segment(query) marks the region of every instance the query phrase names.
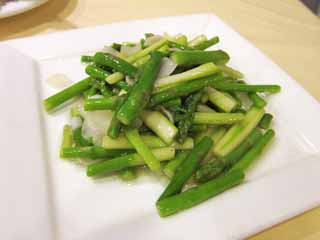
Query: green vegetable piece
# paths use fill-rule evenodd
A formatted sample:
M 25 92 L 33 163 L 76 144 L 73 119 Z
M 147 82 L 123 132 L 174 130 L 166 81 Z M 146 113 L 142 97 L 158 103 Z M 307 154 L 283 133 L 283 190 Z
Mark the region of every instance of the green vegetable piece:
M 197 169 L 201 160 L 204 158 L 209 151 L 212 146 L 213 143 L 210 137 L 204 137 L 191 151 L 190 153 L 180 166 L 173 177 L 172 178 L 169 184 L 164 191 L 160 197 L 158 201 L 179 193 L 186 182 Z
M 261 108 L 265 107 L 267 104 L 267 102 L 261 97 L 256 93 L 254 92 L 250 92 L 248 95 L 254 106 Z
M 134 152 L 131 150 L 112 150 L 97 146 L 88 146 L 86 147 L 67 147 L 63 148 L 63 156 L 66 158 L 86 158 L 91 159 L 104 158 L 117 157 L 119 156 Z
M 160 69 L 161 63 L 162 54 L 158 52 L 151 53 L 151 58 L 148 64 L 143 70 L 136 83 L 132 88 L 129 93 L 128 97 L 117 112 L 116 115 L 121 122 L 126 125 L 130 125 L 139 115 L 148 103 L 149 101 L 154 82 L 157 76 Z
M 120 58 L 108 53 L 97 52 L 94 56 L 94 62 L 99 65 L 106 66 L 110 67 L 115 70 L 131 77 L 135 77 L 137 73 L 137 68 L 133 66 L 133 65 L 121 58 Z
M 90 164 L 87 168 L 87 176 L 93 176 L 105 173 L 105 174 L 110 173 L 131 167 L 144 165 L 145 163 L 141 156 L 135 152 L 134 154 L 130 154 L 112 159 L 103 161 L 101 162 Z M 156 157 L 159 161 L 164 161 L 169 160 L 173 158 L 175 154 L 175 149 L 170 147 L 165 147 L 163 148 L 153 149 L 152 152 Z
M 218 43 L 219 41 L 219 37 L 215 36 L 217 37 L 214 37 L 208 40 L 198 44 L 195 46 L 193 47 L 196 49 L 200 50 L 204 50 Z
M 113 96 L 115 97 L 100 98 L 96 98 L 86 99 L 84 102 L 84 109 L 85 111 L 104 110 L 113 110 L 116 108 L 119 98 L 118 96 Z
M 178 51 L 171 54 L 171 57 L 173 61 L 179 65 L 185 66 L 189 66 L 198 65 L 210 62 L 212 62 L 216 64 L 224 64 L 228 62 L 230 58 L 228 54 L 225 52 L 221 50 L 211 51 L 191 50 L 187 50 L 185 51 Z
M 63 133 L 62 140 L 60 148 L 60 156 L 61 158 L 65 158 L 63 151 L 64 148 L 72 147 L 74 143 L 73 140 L 73 133 L 72 128 L 71 126 L 66 124 L 63 128 Z
M 160 216 L 165 217 L 174 214 L 178 212 L 192 207 L 213 197 L 242 182 L 244 178 L 244 173 L 240 171 L 234 171 L 226 174 L 216 179 L 210 181 L 204 184 L 192 188 L 185 191 L 181 193 L 161 200 L 156 203 L 157 208 Z
M 228 113 L 232 111 L 238 106 L 238 102 L 233 97 L 226 93 L 221 92 L 213 88 L 209 87 L 207 88 L 207 92 L 210 102 L 212 103 L 220 110 Z
M 161 164 L 160 166 L 160 161 L 156 158 L 152 152 L 145 143 L 136 129 L 130 129 L 125 132 L 126 136 L 129 141 L 134 147 L 139 155 L 142 157 L 146 164 L 152 171 L 156 171 L 160 170 Z
M 220 156 L 221 157 L 226 155 L 229 153 L 239 145 L 249 134 L 257 125 L 263 116 L 264 112 L 264 109 L 260 108 L 252 107 L 245 115 L 244 119 L 238 123 L 232 126 L 223 137 L 215 146 L 213 150 L 216 156 Z
M 193 123 L 196 124 L 205 124 L 214 125 L 229 124 L 233 124 L 239 122 L 244 119 L 244 115 L 241 113 L 224 113 L 204 112 L 197 112 L 194 114 Z
M 202 35 L 199 35 L 192 39 L 188 44 L 188 46 L 193 48 L 193 47 L 197 46 L 197 45 L 202 43 L 206 41 L 207 41 L 207 37 L 205 35 L 201 34 Z
M 126 169 L 121 170 L 118 172 L 118 176 L 122 179 L 121 180 L 128 182 L 126 181 L 131 181 L 137 178 L 137 176 L 135 170 L 132 168 L 128 168 Z
M 81 62 L 85 63 L 89 63 L 93 62 L 93 56 L 83 55 L 81 57 Z
M 165 166 L 163 170 L 164 173 L 170 178 L 172 178 L 174 175 L 177 169 L 182 163 L 186 158 L 188 154 L 188 152 L 179 152 L 176 157 L 168 162 Z
M 111 75 L 110 74 L 110 73 L 99 67 L 93 64 L 86 66 L 85 72 L 89 75 L 89 76 L 93 78 L 105 80 L 107 76 Z
M 274 116 L 268 113 L 265 113 L 263 117 L 262 118 L 259 123 L 259 127 L 266 130 L 267 129 L 270 127 L 273 117 Z
M 77 147 L 78 146 L 82 147 L 85 146 L 91 146 L 93 145 L 92 140 L 93 139 L 87 139 L 83 137 L 82 132 L 82 127 L 78 127 L 80 128 L 76 128 L 73 132 L 73 139 Z
M 221 82 L 217 82 L 212 84 L 213 87 L 219 90 L 226 91 L 248 92 L 265 92 L 276 93 L 280 92 L 281 88 L 279 85 L 250 85 L 239 83 Z
M 90 77 L 76 83 L 57 93 L 51 96 L 44 100 L 44 104 L 46 111 L 49 111 L 55 108 L 74 97 L 75 97 L 81 94 L 86 90 L 90 88 L 91 86 L 92 79 Z
M 244 78 L 244 74 L 239 71 L 236 70 L 230 67 L 223 65 L 219 65 L 218 68 L 224 73 L 230 77 L 236 79 L 240 79 Z
M 247 153 L 234 165 L 230 171 L 237 171 L 235 170 L 245 171 L 250 167 L 254 160 L 255 160 L 259 157 L 266 146 L 270 141 L 274 138 L 275 134 L 274 130 L 270 129 L 266 131 L 266 132 L 263 136 Z

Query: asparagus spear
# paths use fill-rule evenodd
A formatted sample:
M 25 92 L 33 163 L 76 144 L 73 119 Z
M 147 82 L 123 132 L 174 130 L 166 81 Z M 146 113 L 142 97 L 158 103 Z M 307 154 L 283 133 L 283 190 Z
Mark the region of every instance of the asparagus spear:
M 250 85 L 239 83 L 219 82 L 217 82 L 212 84 L 213 87 L 219 90 L 225 91 L 229 91 L 248 92 L 266 92 L 275 93 L 280 92 L 281 88 L 279 85 Z
M 261 97 L 256 93 L 254 92 L 250 92 L 248 95 L 254 106 L 262 108 L 266 106 L 267 104 L 267 102 Z
M 44 104 L 46 111 L 49 111 L 53 109 L 67 101 L 74 97 L 79 95 L 91 87 L 91 84 L 92 80 L 90 77 L 76 83 L 57 93 L 51 96 L 44 100 Z
M 230 58 L 228 54 L 225 52 L 221 50 L 211 51 L 191 50 L 187 50 L 185 51 L 178 51 L 171 54 L 171 58 L 173 61 L 179 65 L 188 66 L 203 64 L 205 63 L 212 62 L 216 64 L 224 64 L 228 62 Z
M 114 96 L 114 97 L 101 98 L 97 98 L 87 99 L 84 101 L 84 109 L 85 111 L 102 110 L 114 110 L 116 107 L 119 100 L 119 98 L 118 96 Z
M 243 120 L 240 122 L 232 126 L 223 137 L 215 146 L 213 150 L 216 156 L 220 156 L 221 157 L 226 155 L 229 153 L 241 143 L 257 125 L 261 119 L 264 113 L 264 109 L 260 108 L 252 107 L 246 114 Z
M 130 154 L 112 159 L 92 164 L 87 167 L 87 176 L 93 176 L 105 173 L 105 174 L 110 173 L 131 167 L 144 165 L 144 161 L 140 156 L 139 154 L 135 153 L 131 154 Z M 173 158 L 175 154 L 175 149 L 170 147 L 167 147 L 163 148 L 153 149 L 152 152 L 159 160 L 160 161 L 164 161 L 169 160 Z
M 153 171 L 158 171 L 160 168 L 160 161 L 156 158 L 152 152 L 145 143 L 141 137 L 137 129 L 130 129 L 125 132 L 126 136 L 129 141 L 134 147 L 139 155 L 141 156 L 148 167 Z
M 146 65 L 138 79 L 137 83 L 135 84 L 129 93 L 128 97 L 116 113 L 117 118 L 125 125 L 129 125 L 142 111 L 147 104 L 148 104 L 153 85 L 158 73 L 160 68 L 162 55 L 158 52 L 151 53 L 151 58 L 148 65 Z
M 85 99 L 89 99 L 88 98 L 93 96 L 97 94 L 98 92 L 98 90 L 96 86 L 90 86 L 92 87 L 87 90 L 83 92 L 83 95 Z
M 196 125 L 192 125 L 189 130 L 191 133 L 196 133 L 206 131 L 208 128 L 208 126 L 204 124 L 194 124 Z
M 107 53 L 97 52 L 94 56 L 94 62 L 99 65 L 106 66 L 110 67 L 115 70 L 131 77 L 135 77 L 137 73 L 137 68 L 135 67 L 131 64 L 123 59 Z
M 125 98 L 121 96 L 117 103 L 117 105 L 114 112 L 113 113 L 112 119 L 109 126 L 107 133 L 108 136 L 112 138 L 117 138 L 119 135 L 121 128 L 121 122 L 117 119 L 116 114 L 117 111 L 119 110 L 123 103 L 125 99 Z
M 173 99 L 163 103 L 162 105 L 166 108 L 170 109 L 171 108 L 180 107 L 182 103 L 181 104 L 181 99 L 179 98 L 175 98 L 177 99 Z
M 109 149 L 132 149 L 134 148 L 127 139 L 123 136 L 119 136 L 119 137 L 115 139 L 108 137 L 110 136 L 106 136 L 103 138 L 102 145 L 103 147 Z M 146 144 L 149 148 L 157 148 L 164 147 L 168 146 L 164 141 L 162 141 L 159 137 L 151 135 L 141 135 L 141 137 Z M 194 144 L 193 143 L 193 139 L 189 137 L 182 143 L 174 142 L 172 144 L 168 145 L 178 150 L 185 150 L 192 149 Z
M 83 55 L 81 57 L 81 62 L 85 63 L 89 63 L 93 62 L 93 56 Z
M 216 158 L 214 158 L 210 160 L 204 164 L 197 170 L 195 174 L 195 178 L 194 178 L 197 183 L 203 183 L 208 181 L 216 177 L 220 174 L 227 168 L 235 164 L 257 141 L 259 141 L 262 136 L 261 132 L 256 128 L 255 128 L 242 143 L 231 152 L 224 157 Z
M 155 86 L 158 87 L 168 86 L 174 84 L 182 82 L 190 81 L 196 79 L 208 76 L 217 73 L 218 69 L 216 65 L 212 63 L 206 63 L 197 67 L 182 73 L 176 74 L 166 77 L 160 79 L 156 82 Z
M 176 48 L 182 50 L 192 50 L 192 48 L 186 45 L 178 43 L 178 42 L 169 41 L 168 44 L 169 47 L 172 48 Z
M 200 50 L 204 50 L 218 43 L 219 41 L 219 37 L 215 36 L 217 37 L 214 37 L 208 40 L 198 44 L 195 46 L 193 47 L 196 49 Z
M 226 190 L 242 182 L 244 178 L 244 173 L 240 171 L 233 171 L 226 174 L 216 179 L 210 181 L 204 184 L 192 188 L 185 191 L 181 193 L 161 200 L 156 203 L 157 208 L 159 213 L 161 217 L 165 217 L 194 206 L 213 197 Z
M 199 103 L 200 100 L 202 95 L 202 92 L 198 92 L 189 96 L 186 100 L 184 105 L 186 105 L 184 107 L 186 111 L 184 114 L 183 119 L 181 119 L 178 123 L 178 130 L 179 141 L 182 142 L 185 140 L 188 134 L 190 128 L 193 122 L 194 114 L 195 111 L 198 103 Z
M 244 74 L 234 69 L 233 69 L 230 67 L 223 65 L 219 65 L 218 67 L 222 72 L 226 74 L 230 77 L 237 79 L 241 79 L 244 78 Z
M 268 143 L 272 140 L 275 135 L 275 134 L 274 130 L 270 129 L 266 131 L 266 132 L 263 136 L 247 153 L 232 167 L 230 171 L 234 171 L 238 170 L 242 171 L 246 171 L 255 159 L 259 158 L 258 157 L 262 152 Z
M 73 140 L 73 134 L 72 127 L 69 125 L 64 125 L 63 130 L 62 142 L 60 148 L 60 157 L 63 158 L 65 157 L 63 151 L 64 148 L 72 147 L 74 143 Z
M 265 113 L 263 117 L 262 118 L 259 123 L 259 127 L 263 129 L 267 129 L 269 128 L 273 118 L 273 115 L 269 114 L 270 113 Z
M 119 88 L 128 92 L 128 91 L 132 88 L 128 85 L 129 84 L 124 81 L 120 81 L 118 82 L 113 85 Z
M 206 41 L 207 41 L 207 37 L 203 34 L 202 34 L 200 35 L 199 35 L 192 39 L 188 44 L 188 46 L 193 48 L 194 47 Z
M 126 61 L 130 63 L 133 63 L 139 59 L 145 56 L 167 44 L 168 40 L 164 38 L 156 42 L 150 46 L 126 58 Z M 111 84 L 113 84 L 123 79 L 124 77 L 124 75 L 122 73 L 118 72 L 116 72 L 107 77 L 106 81 Z
M 76 146 L 81 146 L 79 147 L 87 146 L 91 146 L 93 145 L 92 140 L 89 140 L 83 137 L 82 132 L 82 127 L 80 127 L 76 128 L 73 132 L 73 139 L 76 144 Z
M 194 148 L 183 162 L 179 168 L 179 169 L 172 178 L 169 184 L 161 195 L 158 201 L 159 201 L 166 198 L 176 194 L 180 192 L 185 183 L 191 176 L 198 167 L 200 162 L 205 156 L 209 151 L 213 143 L 210 137 L 204 137 Z
M 63 150 L 63 154 L 64 158 L 86 158 L 93 159 L 102 158 L 117 157 L 119 156 L 134 152 L 131 150 L 112 150 L 97 146 L 88 146 L 86 147 L 64 147 Z
M 160 137 L 165 143 L 170 144 L 172 143 L 178 131 L 176 127 L 165 117 L 159 112 L 155 111 L 145 111 L 141 113 L 141 117 L 145 125 L 148 127 Z
M 212 103 L 220 110 L 228 113 L 232 111 L 238 106 L 238 102 L 231 96 L 226 93 L 221 92 L 213 88 L 209 87 L 206 89 L 210 102 Z
M 153 95 L 150 101 L 150 107 L 153 107 L 159 104 L 170 100 L 179 97 L 189 95 L 189 94 L 200 90 L 216 81 L 224 80 L 223 79 L 223 77 L 219 74 L 216 75 L 207 77 L 188 82 L 177 85 L 169 88 L 163 91 L 157 93 Z
M 176 157 L 168 162 L 165 166 L 163 170 L 164 173 L 170 178 L 172 178 L 174 175 L 177 169 L 182 163 L 186 158 L 188 154 L 188 152 L 179 152 Z
M 89 76 L 93 78 L 105 80 L 107 76 L 111 75 L 110 74 L 110 73 L 99 67 L 93 64 L 86 66 L 85 72 L 89 75 Z
M 241 113 L 227 113 L 201 112 L 197 112 L 194 114 L 193 123 L 196 124 L 208 124 L 215 125 L 220 124 L 218 125 L 225 124 L 231 124 L 239 122 L 244 119 L 244 115 Z
M 197 112 L 216 112 L 215 110 L 204 104 L 198 104 L 197 108 Z

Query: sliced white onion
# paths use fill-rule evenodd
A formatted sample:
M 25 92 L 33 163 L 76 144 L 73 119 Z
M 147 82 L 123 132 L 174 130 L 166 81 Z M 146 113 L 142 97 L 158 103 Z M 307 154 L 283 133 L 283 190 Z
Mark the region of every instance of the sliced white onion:
M 82 123 L 82 119 L 79 117 L 72 117 L 70 121 L 70 126 L 71 124 L 72 129 L 76 129 L 80 127 L 81 127 Z
M 111 54 L 117 56 L 119 56 L 120 52 L 119 54 L 119 51 L 118 51 L 113 48 L 109 46 L 104 46 L 104 49 L 103 47 L 102 52 Z
M 163 38 L 163 37 L 159 35 L 155 35 L 153 36 L 152 36 L 148 38 L 146 38 L 145 43 L 145 45 L 149 46 L 155 43 L 156 42 L 157 42 Z
M 103 98 L 103 95 L 96 94 L 92 96 L 87 97 L 89 98 L 87 99 L 96 99 Z
M 48 85 L 58 90 L 60 90 L 66 87 L 72 83 L 71 79 L 69 78 L 64 74 L 57 73 L 50 76 L 47 80 Z
M 175 69 L 177 66 L 177 65 L 174 61 L 169 58 L 166 57 L 161 60 L 162 61 L 160 70 L 158 74 L 157 79 L 158 79 L 169 76 Z
M 170 122 L 174 123 L 174 119 L 173 116 L 170 111 L 168 111 L 165 107 L 161 106 L 160 109 L 163 114 L 168 118 Z
M 106 110 L 100 110 L 98 111 L 91 111 L 85 112 L 83 125 L 82 126 L 82 133 L 85 138 L 89 138 L 92 137 L 94 145 L 101 145 L 102 139 L 102 138 L 105 134 L 110 124 L 113 115 L 112 111 Z
M 118 96 L 121 96 L 127 94 L 127 93 L 128 92 L 123 89 L 122 88 L 118 94 Z
M 120 52 L 121 54 L 125 56 L 129 56 L 141 50 L 141 45 L 142 44 L 138 43 L 136 44 L 134 45 L 136 46 L 121 45 Z

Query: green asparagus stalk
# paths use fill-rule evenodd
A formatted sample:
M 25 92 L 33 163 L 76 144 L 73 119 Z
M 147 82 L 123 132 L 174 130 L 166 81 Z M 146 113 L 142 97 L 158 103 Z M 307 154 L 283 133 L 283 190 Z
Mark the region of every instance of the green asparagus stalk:
M 163 103 L 162 105 L 166 108 L 171 109 L 169 108 L 181 107 L 182 103 L 180 98 L 175 98 L 177 99 L 173 99 Z
M 216 158 L 214 158 L 210 160 L 204 164 L 197 170 L 195 174 L 195 178 L 194 178 L 197 183 L 203 183 L 208 181 L 216 177 L 220 174 L 227 168 L 234 165 L 254 144 L 262 138 L 262 135 L 260 131 L 256 128 L 255 128 L 243 142 L 231 152 L 224 157 Z
M 204 104 L 198 104 L 197 108 L 197 112 L 214 112 L 212 113 L 216 112 L 215 110 Z
M 81 62 L 85 63 L 89 63 L 93 62 L 93 56 L 83 55 L 81 57 Z
M 186 45 L 171 41 L 170 42 L 169 40 L 168 45 L 170 48 L 174 48 L 182 50 L 192 50 L 192 48 Z
M 178 212 L 192 207 L 213 197 L 242 182 L 244 178 L 244 173 L 240 171 L 233 171 L 226 174 L 216 179 L 210 181 L 204 184 L 192 188 L 185 191 L 181 193 L 161 200 L 156 203 L 157 208 L 159 213 L 161 217 L 165 217 L 174 214 Z
M 105 174 L 110 173 L 124 169 L 136 166 L 140 166 L 144 165 L 144 161 L 140 156 L 139 154 L 135 153 L 131 154 L 130 154 L 112 159 L 92 164 L 87 167 L 87 176 L 93 176 L 105 173 Z M 175 154 L 175 149 L 170 147 L 167 147 L 163 148 L 153 149 L 152 152 L 156 157 L 159 161 L 164 161 L 169 160 L 173 158 Z
M 104 110 L 114 110 L 116 107 L 119 100 L 119 97 L 117 96 L 113 96 L 115 97 L 100 98 L 96 98 L 86 99 L 84 102 L 84 109 L 85 111 Z
M 83 137 L 82 132 L 82 127 L 80 127 L 76 128 L 73 132 L 73 139 L 77 147 L 78 146 L 82 147 L 87 146 L 92 146 L 93 144 L 91 139 L 87 139 Z
M 123 59 L 107 53 L 97 52 L 94 56 L 94 62 L 99 65 L 110 67 L 115 70 L 131 77 L 135 77 L 137 73 L 137 68 L 135 67 L 131 64 Z
M 224 73 L 230 77 L 236 79 L 240 79 L 244 78 L 244 74 L 239 71 L 236 70 L 224 65 L 219 65 L 218 68 Z
M 270 129 L 266 131 L 266 132 L 263 136 L 247 153 L 232 167 L 230 171 L 235 171 L 239 170 L 241 171 L 245 171 L 250 167 L 254 160 L 255 160 L 259 157 L 266 146 L 273 138 L 275 135 L 275 134 L 274 130 Z
M 194 48 L 200 50 L 204 50 L 218 43 L 219 41 L 219 37 L 215 36 L 217 37 L 214 37 L 208 40 L 198 44 L 194 46 Z
M 261 108 L 265 107 L 267 104 L 267 102 L 261 97 L 256 93 L 254 92 L 250 92 L 248 95 L 248 96 L 252 102 L 254 106 Z
M 110 73 L 99 67 L 93 64 L 86 66 L 85 72 L 89 75 L 89 76 L 93 78 L 105 80 L 110 74 Z
M 229 124 L 233 124 L 241 121 L 244 119 L 244 115 L 241 113 L 227 113 L 201 112 L 197 112 L 194 114 L 193 123 L 196 124 L 205 124 L 214 125 Z
M 87 90 L 83 92 L 83 95 L 85 99 L 89 99 L 88 98 L 93 96 L 97 94 L 98 92 L 98 90 L 96 86 L 90 86 L 92 87 Z
M 267 129 L 270 127 L 273 117 L 274 116 L 268 113 L 265 113 L 263 117 L 262 118 L 259 123 L 259 127 L 266 130 Z
M 145 56 L 167 44 L 168 40 L 164 38 L 156 42 L 150 46 L 126 58 L 126 61 L 130 63 L 133 63 L 139 59 Z M 124 75 L 123 74 L 119 72 L 116 72 L 107 77 L 106 81 L 111 84 L 113 84 L 123 79 L 124 77 Z
M 196 92 L 213 83 L 213 82 L 222 80 L 224 78 L 219 74 L 212 76 L 203 78 L 188 82 L 177 85 L 169 88 L 163 91 L 157 93 L 153 95 L 150 101 L 150 107 L 153 107 L 161 103 L 174 99 L 178 97 L 189 95 L 191 93 Z
M 159 112 L 155 111 L 145 111 L 141 113 L 141 117 L 145 125 L 148 127 L 157 135 L 167 144 L 171 144 L 173 141 L 175 137 L 178 132 L 178 129 L 165 117 Z
M 218 72 L 218 69 L 216 65 L 212 63 L 206 63 L 197 67 L 182 73 L 176 74 L 166 77 L 160 79 L 156 81 L 155 87 L 158 87 L 169 86 L 176 83 L 185 82 L 204 77 L 211 75 L 212 75 Z
M 125 100 L 125 98 L 121 96 L 118 101 L 114 112 L 113 113 L 112 119 L 108 128 L 107 135 L 112 138 L 117 138 L 119 135 L 121 128 L 121 122 L 117 119 L 116 114 L 116 113 L 120 108 Z
M 73 134 L 72 127 L 69 125 L 64 125 L 63 130 L 62 142 L 60 148 L 60 156 L 61 158 L 65 158 L 63 151 L 64 148 L 72 147 L 74 143 L 73 140 Z
M 177 169 L 182 163 L 186 158 L 188 154 L 188 152 L 179 152 L 176 157 L 168 162 L 165 166 L 163 170 L 164 173 L 170 178 L 172 178 L 174 175 Z
M 97 146 L 88 146 L 86 147 L 67 147 L 63 148 L 63 154 L 64 158 L 86 158 L 91 159 L 104 158 L 117 157 L 119 156 L 134 152 L 131 150 L 112 150 Z
M 208 102 L 209 98 L 208 94 L 205 92 L 204 93 L 201 99 L 201 103 L 204 104 Z
M 250 85 L 239 83 L 219 82 L 217 82 L 212 84 L 213 87 L 219 90 L 225 91 L 229 91 L 248 92 L 266 92 L 275 93 L 280 92 L 281 88 L 279 85 Z
M 118 82 L 113 85 L 119 88 L 128 92 L 128 91 L 132 88 L 128 85 L 129 84 L 124 81 L 120 81 Z
M 184 51 L 178 51 L 171 54 L 171 59 L 176 63 L 179 65 L 185 66 L 189 66 L 198 65 L 210 62 L 212 62 L 216 64 L 224 64 L 228 62 L 230 58 L 228 54 L 225 52 L 221 50 L 211 51 L 191 50 L 188 50 Z
M 188 44 L 188 46 L 193 48 L 193 47 L 197 46 L 197 45 L 202 43 L 206 41 L 207 41 L 207 37 L 203 34 L 199 35 L 192 39 Z
M 238 106 L 238 102 L 231 96 L 226 93 L 221 92 L 213 88 L 209 87 L 207 89 L 207 93 L 209 97 L 210 102 L 212 103 L 220 110 L 228 113 L 232 111 Z
M 206 131 L 208 128 L 208 126 L 204 124 L 196 124 L 191 126 L 189 131 L 192 133 L 196 133 Z
M 226 155 L 229 153 L 239 145 L 249 134 L 257 125 L 263 116 L 264 112 L 264 109 L 260 108 L 252 107 L 246 114 L 243 120 L 236 124 L 231 127 L 223 137 L 215 146 L 213 150 L 216 156 L 220 156 L 221 157 Z
M 55 108 L 74 97 L 79 95 L 91 87 L 91 84 L 92 80 L 90 77 L 76 83 L 57 93 L 51 96 L 44 100 L 44 104 L 46 111 L 49 111 Z
M 139 77 L 137 82 L 133 87 L 129 93 L 128 98 L 124 102 L 120 108 L 116 113 L 117 118 L 124 124 L 127 125 L 131 124 L 133 120 L 137 118 L 137 117 L 142 111 L 148 103 L 153 86 L 155 80 L 160 69 L 162 54 L 157 52 L 151 53 L 151 58 L 148 64 L 143 70 Z
M 172 178 L 169 184 L 164 191 L 160 197 L 158 201 L 179 193 L 186 182 L 191 176 L 198 167 L 200 162 L 206 155 L 209 151 L 212 146 L 213 143 L 210 137 L 204 137 L 191 151 L 190 153 L 183 162 L 180 166 L 179 169 Z
M 195 111 L 197 106 L 200 101 L 202 94 L 202 92 L 198 92 L 189 96 L 186 100 L 184 105 L 186 105 L 184 107 L 186 111 L 183 115 L 183 119 L 181 119 L 178 123 L 178 131 L 179 141 L 182 142 L 185 140 L 188 134 L 190 128 L 193 122 L 194 114 Z
M 118 138 L 114 139 L 107 136 L 104 137 L 102 142 L 102 146 L 107 149 L 132 149 L 134 148 L 132 144 L 123 136 L 120 135 Z M 168 146 L 165 142 L 160 139 L 159 137 L 151 135 L 141 135 L 142 140 L 144 141 L 149 148 L 159 148 Z M 170 146 L 178 150 L 185 150 L 192 149 L 193 147 L 193 139 L 188 137 L 182 144 L 174 141 Z
M 141 137 L 137 129 L 130 129 L 125 132 L 127 138 L 131 144 L 132 145 L 133 145 L 138 154 L 142 157 L 148 167 L 153 171 L 158 171 L 160 168 L 161 167 L 160 162 L 154 155 L 152 152 L 145 143 Z

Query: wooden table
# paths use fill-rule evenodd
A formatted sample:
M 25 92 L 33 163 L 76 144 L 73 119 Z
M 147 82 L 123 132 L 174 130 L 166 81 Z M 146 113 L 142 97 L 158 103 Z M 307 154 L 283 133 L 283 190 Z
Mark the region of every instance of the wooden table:
M 284 69 L 315 97 L 320 101 L 320 18 L 314 15 L 297 0 L 271 0 L 267 1 L 253 0 L 171 0 L 152 1 L 148 0 L 110 0 L 106 1 L 100 0 L 50 0 L 47 4 L 22 15 L 0 20 L 0 40 L 3 40 L 35 35 L 44 33 L 109 23 L 117 21 L 193 13 L 206 12 L 212 12 L 220 17 L 253 43 Z M 320 207 L 306 213 L 254 236 L 249 240 L 315 240 L 320 239 Z

